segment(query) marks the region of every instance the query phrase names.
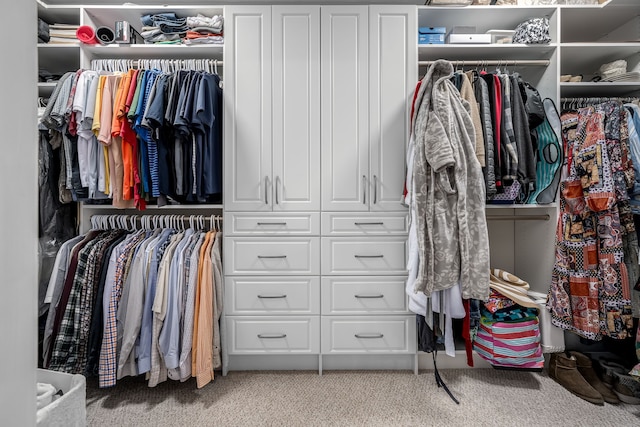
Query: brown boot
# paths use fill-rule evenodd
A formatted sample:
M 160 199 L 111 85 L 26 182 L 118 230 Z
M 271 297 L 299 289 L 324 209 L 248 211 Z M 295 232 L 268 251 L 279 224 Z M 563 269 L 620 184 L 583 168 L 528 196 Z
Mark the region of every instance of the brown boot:
M 593 368 L 591 359 L 587 356 L 577 351 L 570 351 L 570 354 L 575 358 L 578 371 L 587 382 L 596 390 L 601 394 L 605 402 L 612 404 L 616 404 L 620 403 L 618 396 L 601 381 Z
M 577 368 L 576 358 L 572 356 L 570 357 L 563 353 L 554 353 L 550 355 L 549 372 L 549 376 L 566 389 L 577 396 L 591 403 L 603 406 L 604 402 L 602 395 L 585 380 L 580 373 Z

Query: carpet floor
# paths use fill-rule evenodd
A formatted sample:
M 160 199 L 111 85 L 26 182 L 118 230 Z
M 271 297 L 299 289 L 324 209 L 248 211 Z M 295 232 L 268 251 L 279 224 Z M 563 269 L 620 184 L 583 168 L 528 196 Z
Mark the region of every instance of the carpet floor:
M 111 389 L 99 389 L 94 381 L 87 382 L 87 418 L 89 426 L 409 426 L 617 426 L 640 426 L 640 406 L 614 405 L 596 406 L 574 396 L 543 373 L 504 371 L 489 369 L 441 370 L 442 376 L 452 392 L 461 402 L 456 405 L 443 389 L 438 389 L 432 372 L 425 371 L 416 376 L 408 371 L 325 371 L 322 376 L 310 371 L 257 371 L 230 372 L 227 377 L 217 376 L 214 382 L 198 390 L 193 379 L 183 383 L 169 381 L 150 389 L 142 378 L 126 378 Z

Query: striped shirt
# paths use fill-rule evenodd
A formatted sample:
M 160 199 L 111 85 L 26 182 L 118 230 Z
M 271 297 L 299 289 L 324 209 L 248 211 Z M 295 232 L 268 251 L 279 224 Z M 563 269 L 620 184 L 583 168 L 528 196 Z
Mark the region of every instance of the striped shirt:
M 103 338 L 100 357 L 99 372 L 99 385 L 101 388 L 114 386 L 116 382 L 117 366 L 117 328 L 116 315 L 118 306 L 122 292 L 122 285 L 124 280 L 125 262 L 128 259 L 130 251 L 134 249 L 145 237 L 145 232 L 141 231 L 125 242 L 123 250 L 119 255 L 116 261 L 116 268 L 112 292 L 108 295 L 105 294 L 104 298 L 108 298 L 108 311 L 104 313 L 106 321 L 104 327 Z

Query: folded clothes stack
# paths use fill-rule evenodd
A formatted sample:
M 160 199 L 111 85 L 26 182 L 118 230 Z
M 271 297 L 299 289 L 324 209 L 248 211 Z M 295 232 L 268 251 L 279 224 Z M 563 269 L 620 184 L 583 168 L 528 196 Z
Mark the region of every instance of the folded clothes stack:
M 76 36 L 77 29 L 79 28 L 79 25 L 69 24 L 64 24 L 56 23 L 49 26 L 49 39 L 48 43 L 53 44 L 59 44 L 78 43 L 78 40 Z
M 223 43 L 223 17 L 219 15 L 208 17 L 201 15 L 193 17 L 180 18 L 173 12 L 150 15 L 141 16 L 141 21 L 143 25 L 140 33 L 146 44 L 182 44 Z

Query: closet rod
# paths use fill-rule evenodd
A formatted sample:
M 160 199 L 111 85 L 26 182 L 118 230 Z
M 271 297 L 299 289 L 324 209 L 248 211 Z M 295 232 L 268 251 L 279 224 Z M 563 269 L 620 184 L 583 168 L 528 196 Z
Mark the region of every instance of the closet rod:
M 454 60 L 450 62 L 455 66 L 524 66 L 550 66 L 550 60 Z M 429 66 L 436 61 L 418 61 L 418 66 Z
M 224 61 L 220 60 L 208 59 L 195 59 L 197 61 L 209 61 L 210 64 L 215 65 L 222 66 L 224 65 Z M 156 61 L 180 62 L 185 61 L 190 61 L 194 59 L 188 59 L 183 60 L 179 59 L 161 59 Z M 133 60 L 132 62 L 133 66 L 137 67 L 139 63 L 139 60 Z
M 550 220 L 550 214 L 543 214 L 541 215 L 487 215 L 486 217 L 487 221 L 494 220 L 500 221 L 503 220 L 527 221 L 546 221 Z

